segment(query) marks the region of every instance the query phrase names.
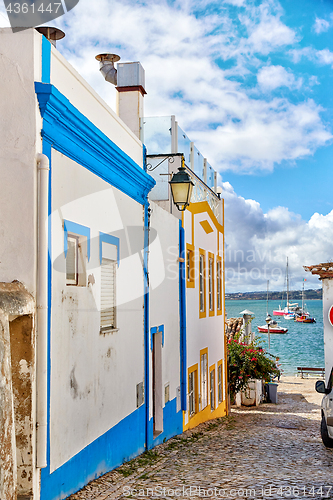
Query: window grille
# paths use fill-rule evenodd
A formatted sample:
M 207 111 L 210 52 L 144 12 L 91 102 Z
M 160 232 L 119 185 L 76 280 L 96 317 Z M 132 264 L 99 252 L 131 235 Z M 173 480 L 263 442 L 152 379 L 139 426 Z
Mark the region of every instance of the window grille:
M 222 365 L 221 363 L 218 367 L 218 403 L 220 404 L 223 400 L 222 383 Z
M 207 388 L 208 390 L 207 383 L 207 364 L 208 366 L 207 359 L 207 353 L 205 353 L 201 355 L 201 409 L 204 409 L 207 405 Z
M 200 254 L 199 263 L 199 286 L 200 306 L 200 312 L 204 312 L 205 311 L 204 294 L 204 256 Z
M 217 309 L 220 310 L 221 310 L 221 261 L 217 261 Z
M 214 292 L 213 285 L 213 276 L 214 260 L 213 258 L 209 258 L 209 310 L 212 311 L 214 310 L 214 300 L 213 296 Z
M 189 375 L 189 413 L 191 417 L 194 413 L 195 415 L 195 372 L 191 372 Z
M 210 402 L 212 412 L 214 409 L 215 411 L 215 369 L 214 369 L 210 371 Z

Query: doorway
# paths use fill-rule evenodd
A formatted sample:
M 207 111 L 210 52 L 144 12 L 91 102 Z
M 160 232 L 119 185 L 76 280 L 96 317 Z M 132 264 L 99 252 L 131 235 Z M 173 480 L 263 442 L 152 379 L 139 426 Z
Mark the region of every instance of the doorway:
M 153 377 L 153 430 L 154 438 L 163 432 L 163 396 L 162 373 L 162 332 L 157 330 L 153 335 L 153 349 L 152 353 Z

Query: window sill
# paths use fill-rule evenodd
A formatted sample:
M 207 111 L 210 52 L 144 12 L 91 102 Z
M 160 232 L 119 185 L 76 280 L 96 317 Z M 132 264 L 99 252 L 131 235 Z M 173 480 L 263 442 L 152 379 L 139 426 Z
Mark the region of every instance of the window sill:
M 103 327 L 101 328 L 100 329 L 100 333 L 101 335 L 105 335 L 111 333 L 111 334 L 119 331 L 119 329 L 118 328 L 108 327 Z

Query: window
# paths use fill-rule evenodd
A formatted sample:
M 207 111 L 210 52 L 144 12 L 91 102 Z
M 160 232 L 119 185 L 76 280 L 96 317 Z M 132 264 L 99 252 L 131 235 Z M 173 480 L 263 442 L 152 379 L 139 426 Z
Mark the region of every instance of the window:
M 189 417 L 191 417 L 195 414 L 197 413 L 198 409 L 197 386 L 197 378 L 198 366 L 197 364 L 188 369 L 188 405 Z
M 116 328 L 116 268 L 117 264 L 114 260 L 103 258 L 101 268 L 101 307 L 100 328 L 101 332 Z
M 200 357 L 200 367 L 201 389 L 201 410 L 205 408 L 206 407 L 208 403 L 207 398 L 208 400 L 208 386 L 207 381 L 208 373 L 207 375 L 208 359 L 208 353 L 206 348 L 203 353 L 201 350 Z
M 187 244 L 186 247 L 186 281 L 187 287 L 194 288 L 195 286 L 195 282 L 194 277 L 195 279 L 194 258 L 194 249 L 192 245 Z
M 212 316 L 214 315 L 214 258 L 213 254 L 209 253 L 208 256 L 208 281 L 209 301 L 209 315 Z
M 215 410 L 215 368 L 211 368 L 210 373 L 210 401 L 211 411 Z
M 170 386 L 168 383 L 166 386 L 165 384 L 164 390 L 165 396 L 164 400 L 165 398 L 165 404 L 169 402 L 170 400 Z
M 86 270 L 87 262 L 90 258 L 90 229 L 87 227 L 71 221 L 65 220 L 63 221 L 64 233 L 64 249 L 66 272 L 66 285 L 82 286 L 86 286 Z
M 206 290 L 205 275 L 206 277 L 205 268 L 205 251 L 200 249 L 199 250 L 199 318 L 202 318 L 206 316 Z
M 222 366 L 222 361 L 220 361 L 218 365 L 218 404 L 222 403 L 223 399 L 223 388 L 222 381 L 223 383 Z
M 86 286 L 86 250 L 85 238 L 77 235 L 72 234 L 68 234 L 67 237 L 66 270 L 66 285 L 82 286 Z
M 217 314 L 222 314 L 222 290 L 221 286 L 222 286 L 221 276 L 222 268 L 222 264 L 221 257 L 217 257 L 217 270 L 216 274 L 217 292 Z
M 100 232 L 100 255 L 101 273 L 100 306 L 100 332 L 103 333 L 117 329 L 116 291 L 116 271 L 119 264 L 119 239 L 111 235 Z
M 78 237 L 72 236 L 68 236 L 67 241 L 67 245 L 68 245 L 67 249 L 66 264 L 66 285 L 78 285 Z

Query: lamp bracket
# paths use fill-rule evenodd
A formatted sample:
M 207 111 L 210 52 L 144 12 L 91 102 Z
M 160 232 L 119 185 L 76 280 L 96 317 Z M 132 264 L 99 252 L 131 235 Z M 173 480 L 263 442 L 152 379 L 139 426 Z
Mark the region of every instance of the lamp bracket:
M 164 161 L 169 160 L 170 163 L 173 163 L 175 160 L 175 156 L 179 156 L 178 155 L 172 154 L 171 155 L 165 156 L 157 165 L 153 167 L 151 163 L 147 163 L 146 166 L 148 171 L 152 171 L 154 170 L 164 162 Z M 156 157 L 161 155 L 151 155 L 151 157 Z M 147 156 L 148 158 L 148 155 Z

